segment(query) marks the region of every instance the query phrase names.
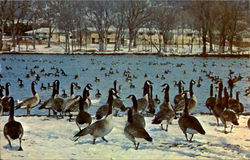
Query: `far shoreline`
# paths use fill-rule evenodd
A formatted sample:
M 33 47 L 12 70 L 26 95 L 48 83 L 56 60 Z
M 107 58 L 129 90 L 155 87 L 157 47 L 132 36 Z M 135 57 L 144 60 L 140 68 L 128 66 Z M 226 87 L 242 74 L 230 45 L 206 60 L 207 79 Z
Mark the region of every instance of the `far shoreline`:
M 39 52 L 40 53 L 32 52 L 0 52 L 0 55 L 62 55 L 67 56 L 78 55 L 87 56 L 91 55 L 98 56 L 102 56 L 106 55 L 109 56 L 113 56 L 132 55 L 136 55 L 143 56 L 152 55 L 162 57 L 192 57 L 211 58 L 250 58 L 250 54 L 242 54 L 238 55 L 234 54 L 209 54 L 205 55 L 197 54 L 187 54 L 183 55 L 173 54 L 161 54 L 150 52 L 152 53 L 139 53 L 141 52 L 125 53 L 127 52 L 122 53 L 110 52 L 106 53 L 92 52 L 79 52 L 67 54 L 65 53 L 45 52 L 47 53 Z

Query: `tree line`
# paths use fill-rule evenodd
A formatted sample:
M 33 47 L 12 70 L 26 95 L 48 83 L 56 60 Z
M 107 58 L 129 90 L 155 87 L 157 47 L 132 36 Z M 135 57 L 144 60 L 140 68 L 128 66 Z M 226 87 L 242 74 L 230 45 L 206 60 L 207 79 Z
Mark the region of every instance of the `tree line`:
M 233 46 L 241 41 L 249 26 L 249 2 L 244 0 L 238 1 L 186 1 L 164 0 L 149 0 L 137 1 L 133 0 L 121 1 L 110 1 L 106 0 L 98 1 L 93 1 L 47 0 L 41 1 L 37 0 L 29 1 L 23 1 L 1 0 L 0 3 L 0 51 L 3 45 L 3 35 L 6 29 L 9 29 L 14 47 L 18 41 L 16 36 L 20 35 L 26 25 L 26 29 L 34 30 L 42 25 L 49 28 L 48 47 L 50 47 L 52 33 L 54 28 L 57 28 L 64 32 L 65 38 L 65 52 L 70 53 L 70 33 L 77 32 L 78 45 L 81 47 L 83 42 L 83 38 L 87 36 L 85 30 L 90 26 L 95 28 L 99 37 L 99 50 L 104 52 L 107 48 L 107 39 L 110 27 L 113 26 L 115 29 L 115 40 L 114 51 L 118 50 L 127 30 L 129 43 L 128 45 L 129 51 L 136 46 L 136 39 L 140 28 L 158 29 L 159 33 L 159 46 L 155 46 L 159 53 L 163 47 L 166 50 L 171 40 L 171 30 L 180 30 L 184 38 L 184 29 L 188 28 L 199 33 L 202 45 L 202 54 L 206 56 L 207 52 L 214 52 L 213 44 L 218 45 L 221 53 L 225 52 L 225 46 L 228 44 L 230 52 L 233 53 Z M 33 46 L 35 49 L 35 38 L 33 38 Z M 192 45 L 194 36 L 192 37 L 191 44 Z

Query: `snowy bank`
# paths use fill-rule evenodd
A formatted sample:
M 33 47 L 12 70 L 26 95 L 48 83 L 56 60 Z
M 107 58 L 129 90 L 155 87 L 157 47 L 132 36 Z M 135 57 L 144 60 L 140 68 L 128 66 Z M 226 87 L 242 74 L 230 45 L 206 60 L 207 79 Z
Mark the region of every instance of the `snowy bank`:
M 79 139 L 78 142 L 74 142 L 73 135 L 78 132 L 78 128 L 74 122 L 69 122 L 67 117 L 59 120 L 42 116 L 40 117 L 16 117 L 15 119 L 21 122 L 24 129 L 24 133 L 22 145 L 24 151 L 16 151 L 19 146 L 18 140 L 13 141 L 13 150 L 10 150 L 7 140 L 3 137 L 3 126 L 8 120 L 8 116 L 3 116 L 0 118 L 1 146 L 1 159 L 250 159 L 250 131 L 247 126 L 247 121 L 250 116 L 241 116 L 239 121 L 240 125 L 233 128 L 233 132 L 228 134 L 224 134 L 224 129 L 221 123 L 219 127 L 217 127 L 215 117 L 211 115 L 205 115 L 198 114 L 193 115 L 198 118 L 206 132 L 206 135 L 195 135 L 192 143 L 187 142 L 184 135 L 178 125 L 178 120 L 174 120 L 172 125 L 169 126 L 169 131 L 167 132 L 161 130 L 159 125 L 151 125 L 152 117 L 146 117 L 146 129 L 153 139 L 153 143 L 144 141 L 140 145 L 138 150 L 134 150 L 134 145 L 125 136 L 123 131 L 127 118 L 127 116 L 113 118 L 114 126 L 112 132 L 105 137 L 110 142 L 106 143 L 101 138 L 97 139 L 96 144 L 92 146 L 92 137 L 88 135 Z

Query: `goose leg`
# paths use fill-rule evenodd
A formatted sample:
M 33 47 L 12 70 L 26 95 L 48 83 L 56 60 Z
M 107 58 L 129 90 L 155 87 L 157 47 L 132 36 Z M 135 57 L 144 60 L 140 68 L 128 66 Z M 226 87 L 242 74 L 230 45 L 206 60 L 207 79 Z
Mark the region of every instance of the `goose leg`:
M 135 144 L 135 150 L 137 150 L 139 146 L 140 143 L 138 142 L 136 146 Z
M 50 109 L 48 109 L 48 117 L 50 117 Z
M 103 136 L 102 139 L 106 142 L 108 142 L 108 140 L 106 140 Z
M 184 133 L 185 135 L 186 140 L 189 141 L 186 133 Z
M 161 125 L 161 129 L 164 130 L 163 125 L 162 123 Z
M 234 125 L 231 125 L 231 129 L 230 132 L 232 132 L 233 126 Z
M 166 128 L 165 131 L 168 132 L 168 124 L 166 124 Z
M 193 133 L 189 141 L 190 142 L 192 142 L 192 139 L 194 134 Z
M 7 137 L 9 136 L 5 136 L 8 141 L 10 147 L 12 150 L 12 146 L 9 138 Z
M 217 126 L 219 126 L 219 119 L 216 117 L 217 122 Z
M 77 123 L 77 125 L 80 131 L 81 131 L 80 125 Z
M 19 138 L 20 146 L 18 150 L 19 151 L 23 151 L 22 147 L 21 146 L 21 137 Z

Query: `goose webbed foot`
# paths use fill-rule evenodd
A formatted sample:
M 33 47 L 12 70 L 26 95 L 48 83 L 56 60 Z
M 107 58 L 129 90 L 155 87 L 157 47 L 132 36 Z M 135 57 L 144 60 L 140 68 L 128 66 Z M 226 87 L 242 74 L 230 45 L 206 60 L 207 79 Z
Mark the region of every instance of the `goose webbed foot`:
M 106 142 L 108 142 L 108 140 L 106 140 L 103 136 L 102 139 Z
M 192 135 L 189 141 L 191 143 L 192 142 L 193 134 Z
M 22 147 L 20 146 L 18 150 L 19 151 L 23 151 Z
M 96 139 L 93 139 L 92 145 L 93 144 L 95 144 Z

